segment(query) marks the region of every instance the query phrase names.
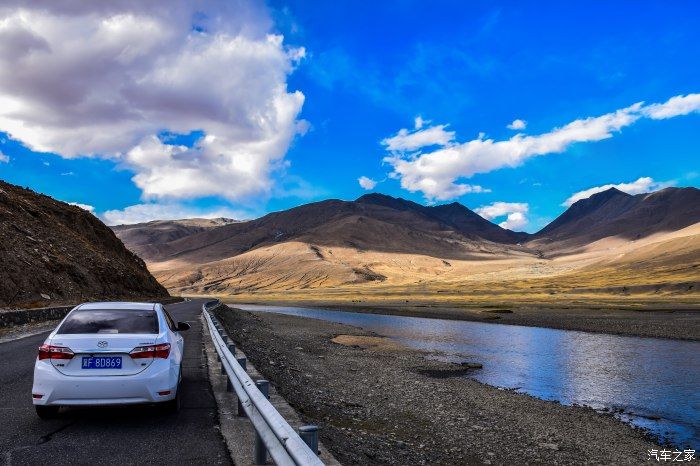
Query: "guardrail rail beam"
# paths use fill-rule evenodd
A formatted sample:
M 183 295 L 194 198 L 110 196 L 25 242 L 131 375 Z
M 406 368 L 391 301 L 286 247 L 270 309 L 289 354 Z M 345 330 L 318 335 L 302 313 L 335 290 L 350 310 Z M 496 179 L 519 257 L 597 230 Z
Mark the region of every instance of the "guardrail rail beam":
M 317 426 L 313 432 L 302 432 L 316 437 L 310 438 L 311 448 L 287 422 L 268 400 L 268 394 L 263 392 L 262 386 L 259 388 L 246 372 L 245 358 L 235 358 L 235 346 L 229 344 L 221 323 L 210 315 L 210 311 L 221 305 L 220 300 L 206 302 L 203 306 L 203 314 L 221 366 L 222 375 L 227 375 L 228 382 L 236 393 L 238 400 L 239 415 L 244 413 L 251 420 L 256 432 L 256 459 L 262 460 L 263 452 L 266 460 L 268 452 L 277 466 L 323 466 L 323 462 L 317 457 L 318 447 Z M 258 452 L 258 438 L 260 443 Z

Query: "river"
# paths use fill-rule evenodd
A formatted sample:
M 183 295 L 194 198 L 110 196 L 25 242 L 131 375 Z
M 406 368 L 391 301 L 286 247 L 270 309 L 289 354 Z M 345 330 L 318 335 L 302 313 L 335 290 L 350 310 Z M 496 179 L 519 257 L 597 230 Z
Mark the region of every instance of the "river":
M 455 362 L 480 362 L 484 367 L 467 376 L 486 384 L 514 390 L 544 399 L 557 401 L 565 405 L 577 404 L 614 412 L 623 421 L 648 429 L 676 446 L 697 449 L 700 443 L 700 342 L 623 336 L 534 327 L 350 312 L 310 308 L 235 304 L 238 308 L 258 312 L 274 312 L 318 319 L 356 326 L 394 339 L 410 347 L 431 352 L 435 358 Z

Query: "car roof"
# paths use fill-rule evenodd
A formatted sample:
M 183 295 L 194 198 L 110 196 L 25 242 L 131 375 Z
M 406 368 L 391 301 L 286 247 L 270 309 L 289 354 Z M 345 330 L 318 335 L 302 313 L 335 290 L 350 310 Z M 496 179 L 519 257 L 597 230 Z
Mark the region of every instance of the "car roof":
M 119 310 L 154 310 L 157 304 L 153 303 L 130 302 L 92 302 L 79 305 L 78 308 L 82 310 L 98 310 L 102 309 Z

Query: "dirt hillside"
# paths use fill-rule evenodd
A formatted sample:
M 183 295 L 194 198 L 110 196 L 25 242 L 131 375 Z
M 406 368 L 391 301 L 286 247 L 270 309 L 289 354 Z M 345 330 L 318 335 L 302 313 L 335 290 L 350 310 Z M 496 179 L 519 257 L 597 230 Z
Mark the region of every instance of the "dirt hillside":
M 0 307 L 26 307 L 100 299 L 168 297 L 168 293 L 149 272 L 142 260 L 126 248 L 110 229 L 92 214 L 78 207 L 67 204 L 29 190 L 0 181 L 0 290 Z

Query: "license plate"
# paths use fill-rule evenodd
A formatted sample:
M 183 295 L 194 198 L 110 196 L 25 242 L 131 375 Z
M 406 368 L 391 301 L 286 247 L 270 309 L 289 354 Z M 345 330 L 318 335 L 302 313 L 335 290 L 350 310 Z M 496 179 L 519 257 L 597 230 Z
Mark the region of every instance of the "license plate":
M 102 356 L 100 357 L 82 357 L 82 369 L 122 369 L 122 356 Z

